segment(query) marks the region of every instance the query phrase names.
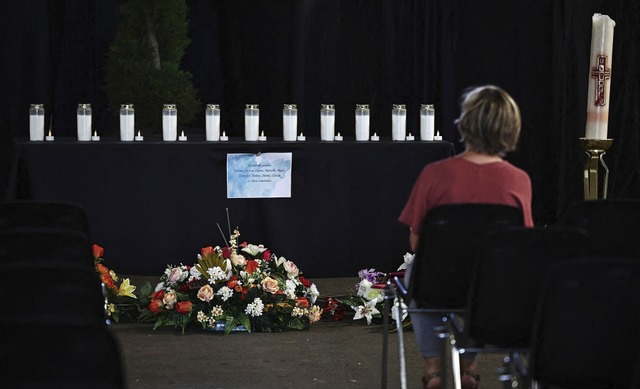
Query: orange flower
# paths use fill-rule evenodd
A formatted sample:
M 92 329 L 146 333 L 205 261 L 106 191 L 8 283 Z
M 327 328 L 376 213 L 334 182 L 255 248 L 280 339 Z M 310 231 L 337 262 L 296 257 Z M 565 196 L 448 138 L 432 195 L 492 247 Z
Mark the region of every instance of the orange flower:
M 104 254 L 104 248 L 96 244 L 95 243 L 92 247 L 92 250 L 94 258 L 101 258 Z
M 96 264 L 96 270 L 97 270 L 99 274 L 109 274 L 110 270 L 105 266 L 101 264 Z
M 206 256 L 211 254 L 215 254 L 215 251 L 213 247 L 212 246 L 208 246 L 201 249 L 201 255 L 202 257 L 206 257 Z
M 112 289 L 117 290 L 117 287 L 114 282 L 109 273 L 102 273 L 104 274 L 100 274 L 101 282 L 105 284 L 108 288 Z

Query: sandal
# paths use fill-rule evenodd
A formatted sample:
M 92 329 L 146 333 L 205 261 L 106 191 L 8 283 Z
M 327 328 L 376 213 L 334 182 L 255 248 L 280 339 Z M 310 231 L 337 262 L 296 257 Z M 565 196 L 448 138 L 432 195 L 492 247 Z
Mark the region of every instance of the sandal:
M 428 384 L 432 379 L 441 377 L 441 372 L 437 371 L 435 372 L 433 372 L 422 377 L 423 388 L 426 389 L 428 388 Z
M 469 371 L 464 371 L 463 370 L 461 379 L 462 381 L 462 388 L 465 389 L 477 389 L 478 387 L 478 383 L 480 380 L 480 376 Z

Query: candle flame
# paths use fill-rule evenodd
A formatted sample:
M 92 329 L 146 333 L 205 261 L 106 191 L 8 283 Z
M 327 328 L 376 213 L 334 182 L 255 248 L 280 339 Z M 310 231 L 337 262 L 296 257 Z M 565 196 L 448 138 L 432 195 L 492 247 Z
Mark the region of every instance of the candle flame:
M 97 131 L 94 131 L 94 136 L 97 136 Z
M 226 136 L 226 131 L 223 131 L 223 136 Z
M 49 130 L 48 135 L 48 136 L 52 136 L 51 130 Z
M 184 137 L 184 131 L 181 131 L 181 136 Z
M 138 136 L 141 136 L 141 132 L 139 130 L 138 132 Z

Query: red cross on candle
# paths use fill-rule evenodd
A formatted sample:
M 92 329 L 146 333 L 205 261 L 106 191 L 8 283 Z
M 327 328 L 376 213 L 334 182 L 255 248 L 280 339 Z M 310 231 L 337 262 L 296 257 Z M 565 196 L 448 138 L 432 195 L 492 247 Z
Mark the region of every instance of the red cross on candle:
M 595 97 L 594 106 L 606 106 L 605 93 L 605 81 L 611 78 L 611 69 L 606 67 L 606 63 L 607 57 L 604 55 L 599 55 L 597 58 L 597 66 L 592 68 L 591 77 L 596 79 L 595 88 Z

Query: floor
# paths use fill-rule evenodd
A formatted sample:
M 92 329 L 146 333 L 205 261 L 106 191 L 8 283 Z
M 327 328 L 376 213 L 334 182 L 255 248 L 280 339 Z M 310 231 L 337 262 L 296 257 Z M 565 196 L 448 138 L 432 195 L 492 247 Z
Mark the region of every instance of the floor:
M 310 331 L 291 331 L 283 333 L 233 333 L 226 335 L 193 329 L 182 335 L 179 330 L 165 329 L 154 330 L 147 324 L 125 323 L 113 324 L 112 328 L 120 344 L 129 389 L 164 388 L 217 388 L 224 389 L 247 388 L 382 388 L 382 368 L 383 334 L 381 320 L 368 325 L 364 320 L 353 321 L 351 314 L 342 321 L 334 321 L 327 317 L 313 325 Z M 421 388 L 422 365 L 412 332 L 406 332 L 404 342 L 406 362 L 407 388 Z M 478 360 L 482 388 L 501 388 L 496 370 L 502 363 L 503 355 L 479 355 Z M 329 278 L 314 280 L 323 298 L 347 295 L 358 280 L 357 278 Z M 389 335 L 387 388 L 400 388 L 400 381 L 397 333 Z M 148 280 L 155 283 L 155 278 L 131 277 L 135 285 Z

